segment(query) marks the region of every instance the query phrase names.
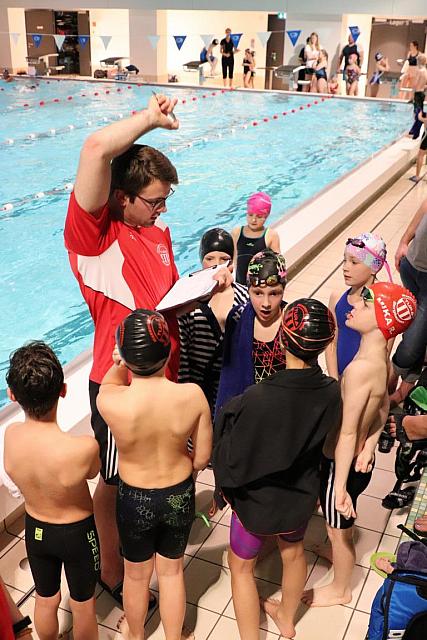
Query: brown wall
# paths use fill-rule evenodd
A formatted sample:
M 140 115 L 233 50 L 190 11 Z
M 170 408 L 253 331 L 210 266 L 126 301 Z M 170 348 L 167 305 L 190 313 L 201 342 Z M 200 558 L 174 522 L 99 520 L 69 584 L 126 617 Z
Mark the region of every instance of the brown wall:
M 91 76 L 91 46 L 89 40 L 83 49 L 80 45 L 79 48 L 79 55 L 80 75 Z M 78 35 L 90 35 L 89 11 L 78 11 Z
M 54 12 L 50 10 L 38 9 L 34 10 L 25 10 L 26 30 L 27 34 L 36 33 L 41 35 L 46 34 L 51 34 L 55 33 L 54 18 Z M 39 47 L 35 46 L 31 35 L 27 35 L 27 42 L 28 56 L 38 57 L 44 55 L 57 52 L 54 38 L 51 36 L 44 37 Z

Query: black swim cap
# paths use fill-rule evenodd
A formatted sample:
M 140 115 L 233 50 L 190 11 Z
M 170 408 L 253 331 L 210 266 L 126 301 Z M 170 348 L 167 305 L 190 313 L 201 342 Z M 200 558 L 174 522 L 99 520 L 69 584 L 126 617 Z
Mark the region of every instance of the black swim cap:
M 225 253 L 230 256 L 232 260 L 234 256 L 234 242 L 232 236 L 226 230 L 219 228 L 215 228 L 209 230 L 204 233 L 200 242 L 199 253 L 200 261 L 202 261 L 206 254 L 215 251 L 219 251 Z
M 256 253 L 249 263 L 247 275 L 247 286 L 274 286 L 278 284 L 285 286 L 287 281 L 286 276 L 287 275 L 286 264 L 284 256 L 269 249 Z
M 282 320 L 282 328 L 286 338 L 286 350 L 301 360 L 306 361 L 315 359 L 331 343 L 334 338 L 336 329 L 334 318 L 330 311 L 324 304 L 317 300 L 312 298 L 301 298 L 291 303 L 285 308 Z
M 168 326 L 166 321 L 160 313 L 154 311 L 142 309 L 136 309 L 121 322 L 116 331 L 116 343 L 121 357 L 129 369 L 136 374 L 142 376 L 150 376 L 162 368 L 167 361 L 170 351 L 170 339 Z

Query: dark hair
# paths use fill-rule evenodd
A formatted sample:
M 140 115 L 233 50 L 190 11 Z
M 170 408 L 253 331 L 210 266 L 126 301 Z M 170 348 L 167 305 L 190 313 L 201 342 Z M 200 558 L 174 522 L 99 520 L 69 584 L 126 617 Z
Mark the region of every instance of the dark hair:
M 58 401 L 64 382 L 64 376 L 61 364 L 52 349 L 45 343 L 41 341 L 33 341 L 19 348 L 10 355 L 10 365 L 6 377 L 7 384 L 18 402 L 24 410 L 31 418 L 40 419 L 50 411 Z
M 178 179 L 177 172 L 174 166 L 166 156 L 158 150 L 146 145 L 137 144 L 133 144 L 126 152 L 114 158 L 111 164 L 111 173 L 112 171 L 110 194 L 116 189 L 122 189 L 133 203 L 137 195 L 147 186 L 157 179 L 163 182 L 174 184 L 178 184 Z
M 410 44 L 411 44 L 416 48 L 419 50 L 419 42 L 415 40 L 413 41 L 411 41 Z
M 214 39 L 213 41 L 212 39 L 212 45 L 218 45 L 219 43 L 218 39 Z

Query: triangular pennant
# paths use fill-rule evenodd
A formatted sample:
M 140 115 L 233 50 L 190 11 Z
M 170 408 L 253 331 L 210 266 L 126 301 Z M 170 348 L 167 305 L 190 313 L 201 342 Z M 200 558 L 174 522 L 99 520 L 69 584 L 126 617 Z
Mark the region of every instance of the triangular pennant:
M 268 31 L 264 32 L 259 32 L 257 33 L 258 37 L 261 42 L 262 46 L 265 47 L 270 37 L 271 33 L 271 31 Z
M 15 44 L 16 46 L 20 37 L 20 33 L 10 33 L 11 38 L 12 38 L 14 46 Z
M 160 37 L 159 35 L 148 35 L 147 37 L 153 49 L 156 49 L 159 41 Z
M 353 38 L 354 42 L 356 42 L 360 34 L 360 30 L 358 26 L 349 26 L 349 29 Z
M 172 37 L 174 37 L 176 45 L 178 48 L 180 51 L 185 41 L 187 36 L 186 35 L 180 36 L 175 35 Z
M 42 41 L 43 36 L 40 34 L 31 34 L 33 42 L 36 48 L 38 48 L 40 45 Z
M 77 39 L 80 46 L 83 49 L 86 45 L 89 40 L 89 36 L 85 35 L 79 35 Z M 104 43 L 105 49 L 106 47 Z M 108 47 L 108 42 L 107 45 Z M 107 37 L 109 37 L 108 35 Z
M 293 46 L 295 46 L 298 40 L 301 33 L 301 30 L 287 30 L 287 33 L 291 41 Z
M 209 46 L 214 38 L 214 34 L 201 34 L 200 36 L 206 48 Z
M 105 51 L 107 49 L 110 42 L 112 38 L 113 37 L 109 35 L 105 35 L 103 36 L 99 36 L 101 39 L 103 43 Z
M 237 33 L 235 34 L 231 34 L 231 39 L 235 48 L 238 48 L 239 43 L 241 38 L 243 34 L 241 33 Z
M 62 47 L 65 40 L 65 35 L 54 35 L 53 38 L 54 36 L 55 43 L 59 51 Z

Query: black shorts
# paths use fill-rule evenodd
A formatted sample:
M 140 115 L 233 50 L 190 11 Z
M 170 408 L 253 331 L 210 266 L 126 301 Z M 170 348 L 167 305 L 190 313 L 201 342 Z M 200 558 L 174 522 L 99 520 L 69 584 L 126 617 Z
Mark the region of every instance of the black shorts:
M 174 559 L 181 558 L 184 554 L 195 515 L 195 489 L 193 477 L 191 476 L 186 480 L 171 487 L 156 489 L 146 489 L 133 487 L 124 483 L 120 478 L 117 499 L 117 522 L 123 558 L 131 562 L 143 562 L 150 559 L 156 552 L 167 558 Z
M 335 509 L 335 490 L 334 486 L 335 478 L 335 461 L 327 458 L 322 454 L 320 477 L 320 500 L 323 513 L 327 522 L 332 528 L 341 529 L 347 529 L 354 525 L 355 518 L 346 519 Z M 354 509 L 356 510 L 357 499 L 368 486 L 372 476 L 372 470 L 368 473 L 356 472 L 353 466 L 351 466 L 347 482 L 347 490 L 352 500 Z
M 93 381 L 89 380 L 89 391 L 91 410 L 91 424 L 94 434 L 99 446 L 101 465 L 100 473 L 106 484 L 113 485 L 118 485 L 118 456 L 117 449 L 114 438 L 108 426 L 97 409 L 96 399 L 101 385 Z
M 223 79 L 227 79 L 227 71 L 228 73 L 228 77 L 233 80 L 234 66 L 234 56 L 228 57 L 223 56 L 222 59 L 222 67 Z
M 100 570 L 100 556 L 97 532 L 93 515 L 72 524 L 52 524 L 39 521 L 26 514 L 25 523 L 25 541 L 28 558 L 38 596 L 51 597 L 60 592 L 62 567 L 63 565 L 71 598 L 79 602 L 84 602 L 93 597 Z
M 427 129 L 426 126 L 424 132 L 420 145 L 420 150 L 425 151 L 427 151 Z

